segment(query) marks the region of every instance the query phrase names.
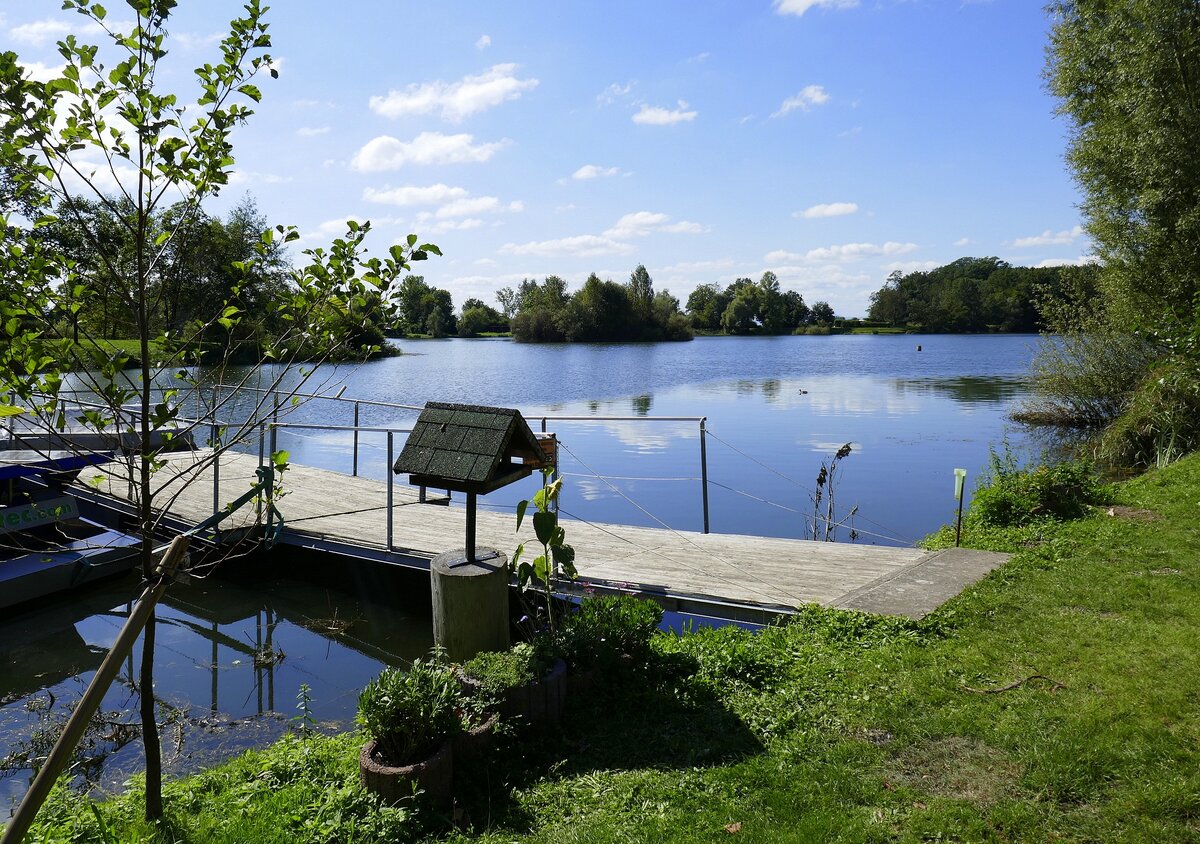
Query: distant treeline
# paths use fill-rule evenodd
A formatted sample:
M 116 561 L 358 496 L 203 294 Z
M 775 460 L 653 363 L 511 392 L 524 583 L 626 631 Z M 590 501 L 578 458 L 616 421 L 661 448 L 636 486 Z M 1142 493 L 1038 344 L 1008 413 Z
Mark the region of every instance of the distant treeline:
M 995 257 L 976 258 L 964 257 L 936 269 L 907 273 L 893 272 L 880 290 L 872 294 L 868 318 L 875 322 L 927 332 L 1036 332 L 1044 329 L 1043 311 L 1078 291 L 1093 288 L 1100 267 L 1092 265 L 1031 268 L 1015 267 Z
M 777 276 L 767 270 L 756 284 L 749 278 L 739 278 L 723 289 L 715 283 L 705 284 L 696 288 L 688 298 L 687 308 L 692 324 L 696 329 L 733 335 L 806 333 L 809 327 L 831 326 L 835 319 L 834 310 L 827 302 L 817 301 L 810 308 L 797 291 L 781 291 Z
M 566 281 L 557 276 L 549 276 L 541 284 L 529 279 L 523 280 L 516 290 L 507 287 L 496 295 L 506 313 L 511 313 L 511 329 L 514 339 L 523 342 L 555 342 L 689 340 L 693 337 L 692 325 L 681 310 L 679 301 L 666 290 L 655 293 L 650 275 L 640 264 L 624 285 L 591 274 L 581 288 L 573 294 L 568 294 Z
M 668 290 L 656 291 L 646 267 L 639 265 L 624 284 L 590 275 L 580 289 L 571 294 L 564 278 L 552 275 L 541 281 L 528 279 L 497 292 L 498 310 L 475 298 L 468 299 L 456 317 L 449 292 L 429 286 L 421 276 L 407 276 L 400 288 L 400 321 L 392 333 L 472 336 L 509 331 L 520 342 L 568 342 L 690 340 L 695 332 L 741 335 L 821 334 L 855 331 L 994 332 L 1036 332 L 1044 328 L 1046 309 L 1093 288 L 1099 269 L 1094 265 L 1036 268 L 1014 267 L 996 257 L 965 258 L 931 270 L 891 274 L 881 289 L 872 294 L 867 320 L 840 318 L 826 301 L 807 303 L 798 291 L 782 290 L 775 274 L 767 270 L 758 281 L 740 277 L 727 286 L 707 282 L 692 290 L 684 309 Z

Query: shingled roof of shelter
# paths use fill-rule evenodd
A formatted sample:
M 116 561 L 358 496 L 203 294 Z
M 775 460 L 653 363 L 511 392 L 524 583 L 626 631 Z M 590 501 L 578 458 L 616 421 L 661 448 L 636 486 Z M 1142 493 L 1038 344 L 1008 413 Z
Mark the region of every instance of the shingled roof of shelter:
M 519 412 L 515 409 L 450 403 L 427 402 L 394 466 L 395 473 L 408 473 L 435 482 L 428 485 L 484 485 L 497 479 L 497 473 L 509 457 L 516 456 L 540 460 L 543 456 L 535 436 Z

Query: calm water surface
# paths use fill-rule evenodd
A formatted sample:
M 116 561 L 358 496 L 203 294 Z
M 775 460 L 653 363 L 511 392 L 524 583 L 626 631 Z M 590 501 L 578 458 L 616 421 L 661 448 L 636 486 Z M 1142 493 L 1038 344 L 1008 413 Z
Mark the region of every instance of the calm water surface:
M 836 488 L 838 513 L 859 507 L 853 522 L 862 542 L 907 545 L 953 518 L 952 469 L 963 466 L 973 478 L 987 465 L 989 449 L 1006 438 L 1019 453 L 1028 443 L 1005 415 L 1025 394 L 1024 381 L 1037 338 L 1029 336 L 837 336 L 833 337 L 703 338 L 683 344 L 527 346 L 501 340 L 404 342 L 402 356 L 317 374 L 307 388 L 371 400 L 418 405 L 433 400 L 516 406 L 530 416 L 635 417 L 630 421 L 547 422 L 563 443 L 564 513 L 596 522 L 702 529 L 699 424 L 653 420 L 663 416 L 706 417 L 712 531 L 804 537 L 815 476 L 841 445 L 852 443 Z M 324 587 L 294 578 L 238 583 L 214 579 L 172 588 L 161 614 L 156 685 L 168 769 L 179 774 L 275 738 L 291 726 L 301 684 L 311 687 L 313 715 L 329 730 L 350 725 L 359 689 L 386 664 L 399 664 L 429 650 L 428 588 L 412 580 L 382 586 L 357 575 Z M 129 580 L 0 620 L 0 777 L 0 814 L 17 802 L 29 782 L 28 757 L 42 754 L 115 636 L 137 584 Z M 112 790 L 141 767 L 140 744 L 111 728 L 93 736 L 78 778 Z M 349 470 L 352 439 L 344 432 L 294 430 L 281 434 L 279 443 L 297 462 Z M 104 703 L 114 722 L 136 720 L 135 655 Z M 350 424 L 351 404 L 315 401 L 286 413 L 289 423 Z M 363 434 L 360 447 L 360 473 L 382 479 L 386 472 L 386 436 Z M 363 405 L 362 425 L 407 429 L 415 413 Z M 488 507 L 509 508 L 534 490 L 532 479 L 484 498 Z M 508 537 L 480 537 L 503 548 Z
M 571 515 L 595 521 L 697 530 L 702 529 L 699 424 L 651 421 L 660 416 L 707 417 L 711 530 L 718 532 L 804 537 L 817 473 L 843 443 L 852 443 L 852 453 L 841 465 L 836 493 L 840 512 L 859 506 L 855 524 L 865 542 L 908 545 L 953 518 L 952 469 L 964 467 L 973 479 L 987 466 L 989 448 L 1006 440 L 1019 452 L 1025 437 L 1005 416 L 1022 396 L 1036 336 L 855 336 L 750 338 L 702 338 L 679 344 L 522 345 L 502 340 L 404 342 L 404 355 L 331 374 L 315 386 L 364 399 L 412 404 L 435 400 L 516 406 L 528 415 L 646 417 L 636 421 L 548 422 L 563 444 L 560 467 L 567 478 L 562 507 Z M 336 468 L 347 466 L 351 439 L 343 433 L 295 431 L 281 435 L 280 443 L 297 461 Z M 350 424 L 351 407 L 316 401 L 292 414 L 291 421 Z M 362 435 L 360 473 L 385 478 L 385 437 Z M 409 427 L 414 416 L 390 408 L 361 407 L 362 425 Z M 533 490 L 532 481 L 488 496 L 488 507 L 509 508 Z

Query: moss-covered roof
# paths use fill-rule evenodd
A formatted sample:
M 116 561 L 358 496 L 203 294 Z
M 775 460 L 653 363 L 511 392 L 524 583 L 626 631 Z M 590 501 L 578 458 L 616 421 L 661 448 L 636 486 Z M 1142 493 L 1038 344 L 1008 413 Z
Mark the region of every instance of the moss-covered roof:
M 420 415 L 394 467 L 394 472 L 412 474 L 414 483 L 470 491 L 487 491 L 481 488 L 511 475 L 514 467 L 509 461 L 514 457 L 540 460 L 542 456 L 537 439 L 519 412 L 515 409 L 472 405 L 428 402 Z

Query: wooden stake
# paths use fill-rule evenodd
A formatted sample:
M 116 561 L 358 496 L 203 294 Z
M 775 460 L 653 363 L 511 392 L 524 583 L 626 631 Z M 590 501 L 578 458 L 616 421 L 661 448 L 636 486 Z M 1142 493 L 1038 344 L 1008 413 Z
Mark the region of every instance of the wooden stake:
M 157 578 L 147 585 L 113 645 L 69 719 L 61 735 L 22 801 L 0 840 L 0 844 L 17 844 L 22 841 L 56 781 L 68 764 L 72 755 L 125 659 L 183 560 L 191 538 L 182 534 L 173 540 L 156 571 Z M 152 690 L 143 690 L 143 694 L 152 694 Z

